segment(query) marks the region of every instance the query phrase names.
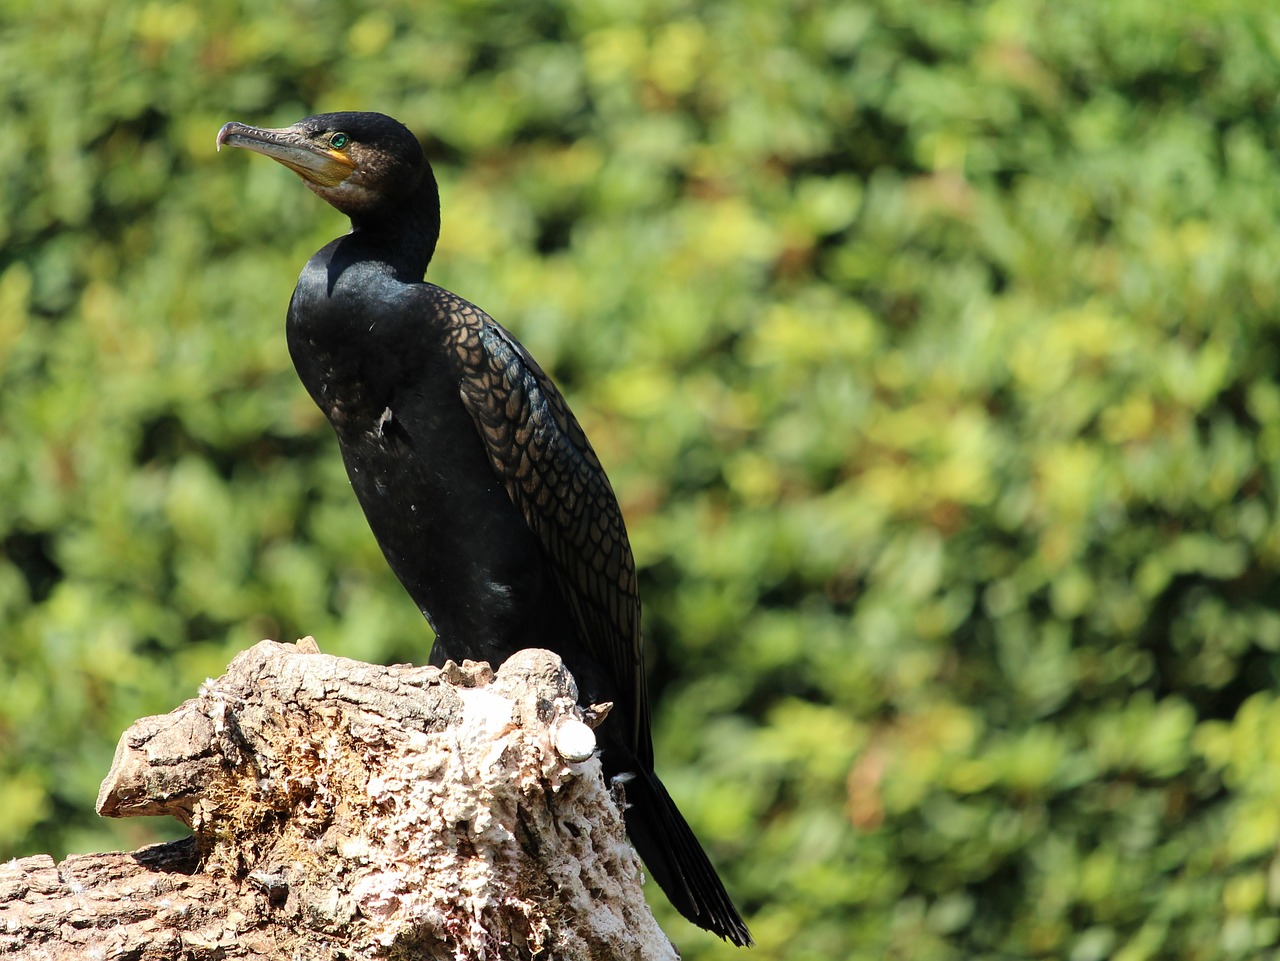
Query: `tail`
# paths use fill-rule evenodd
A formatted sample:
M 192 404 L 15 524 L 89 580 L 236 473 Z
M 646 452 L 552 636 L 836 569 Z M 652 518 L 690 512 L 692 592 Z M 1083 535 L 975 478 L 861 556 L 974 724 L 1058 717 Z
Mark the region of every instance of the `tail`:
M 695 836 L 657 776 L 651 771 L 641 769 L 625 783 L 628 805 L 624 815 L 628 834 L 650 873 L 676 909 L 691 922 L 740 947 L 754 944 L 748 929 Z

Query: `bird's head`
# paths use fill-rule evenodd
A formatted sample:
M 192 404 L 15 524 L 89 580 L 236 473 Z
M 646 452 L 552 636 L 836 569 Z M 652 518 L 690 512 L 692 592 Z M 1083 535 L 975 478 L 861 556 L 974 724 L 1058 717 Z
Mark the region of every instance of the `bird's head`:
M 217 134 L 217 144 L 246 148 L 269 157 L 298 173 L 310 189 L 339 211 L 358 221 L 399 205 L 415 191 L 429 168 L 419 142 L 403 124 L 383 114 L 367 112 L 340 112 L 311 116 L 285 128 L 259 128 L 236 122 L 226 123 Z

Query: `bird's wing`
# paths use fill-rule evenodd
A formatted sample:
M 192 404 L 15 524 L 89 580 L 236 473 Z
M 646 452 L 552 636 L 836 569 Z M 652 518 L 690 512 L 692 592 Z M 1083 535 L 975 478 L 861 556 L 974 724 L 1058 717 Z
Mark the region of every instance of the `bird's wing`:
M 563 593 L 574 614 L 589 653 L 620 689 L 633 698 L 633 716 L 618 719 L 631 726 L 631 743 L 642 762 L 652 765 L 647 693 L 642 657 L 640 610 L 634 561 L 617 498 L 588 440 L 557 388 L 515 337 L 474 306 L 460 300 L 455 304 L 454 347 L 460 363 L 460 398 L 474 420 L 489 460 L 511 499 L 541 542 Z

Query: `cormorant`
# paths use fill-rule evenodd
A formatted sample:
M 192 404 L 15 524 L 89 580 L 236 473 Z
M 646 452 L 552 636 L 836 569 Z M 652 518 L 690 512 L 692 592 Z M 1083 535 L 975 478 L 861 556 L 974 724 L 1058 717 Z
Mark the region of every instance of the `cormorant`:
M 583 703 L 615 703 L 598 734 L 606 777 L 626 776 L 628 833 L 654 878 L 685 918 L 741 946 L 752 943 L 748 930 L 691 830 L 655 774 L 635 568 L 619 505 L 592 447 L 554 384 L 517 340 L 475 305 L 423 279 L 441 230 L 435 177 L 416 137 L 401 123 L 377 113 L 347 112 L 312 116 L 281 130 L 226 123 L 217 134 L 217 144 L 242 147 L 272 158 L 299 174 L 306 186 L 351 220 L 352 230 L 315 253 L 302 270 L 287 312 L 287 343 L 298 375 L 335 430 L 351 484 L 389 565 L 436 632 L 431 664 L 467 658 L 499 664 L 519 648 L 542 647 L 557 652 L 578 681 Z

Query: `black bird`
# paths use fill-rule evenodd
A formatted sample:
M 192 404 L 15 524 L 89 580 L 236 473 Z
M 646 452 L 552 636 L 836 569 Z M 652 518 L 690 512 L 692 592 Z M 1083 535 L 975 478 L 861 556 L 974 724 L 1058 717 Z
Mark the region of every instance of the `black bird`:
M 351 220 L 352 231 L 321 248 L 304 266 L 287 313 L 288 347 L 302 383 L 333 426 L 355 495 L 390 566 L 436 632 L 431 664 L 468 658 L 499 664 L 520 647 L 541 647 L 558 652 L 578 681 L 583 703 L 615 703 L 598 733 L 605 775 L 626 778 L 628 832 L 653 876 L 678 910 L 694 923 L 739 945 L 750 945 L 750 934 L 691 830 L 654 773 L 635 566 L 617 499 L 591 445 L 554 384 L 517 340 L 475 305 L 422 279 L 440 236 L 439 195 L 434 175 L 417 139 L 404 125 L 380 113 L 346 112 L 313 116 L 280 130 L 229 123 L 219 131 L 216 144 L 243 147 L 274 159 L 298 173 L 307 187 Z

